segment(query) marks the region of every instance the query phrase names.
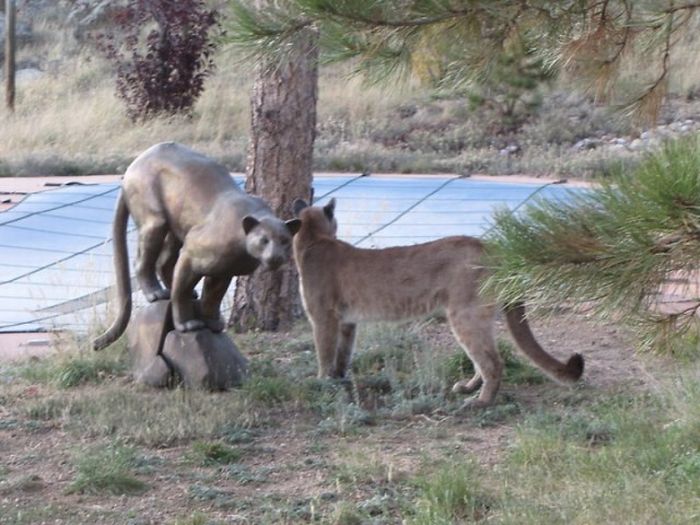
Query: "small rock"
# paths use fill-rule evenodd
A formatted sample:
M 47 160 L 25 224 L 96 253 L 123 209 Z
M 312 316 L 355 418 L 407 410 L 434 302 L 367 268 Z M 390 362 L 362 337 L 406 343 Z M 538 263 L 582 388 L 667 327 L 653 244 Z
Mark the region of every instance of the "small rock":
M 639 151 L 644 149 L 645 147 L 645 143 L 643 140 L 639 139 L 635 139 L 629 144 L 629 148 L 634 151 Z
M 673 131 L 670 127 L 666 126 L 659 126 L 657 129 L 659 135 L 665 138 L 667 138 L 673 136 Z
M 521 149 L 519 145 L 515 144 L 510 144 L 504 148 L 500 150 L 499 149 L 499 154 L 504 156 L 508 155 L 512 155 L 518 153 Z
M 594 138 L 584 138 L 575 143 L 572 147 L 572 149 L 580 151 L 586 150 L 590 150 L 595 149 L 603 144 L 602 140 Z

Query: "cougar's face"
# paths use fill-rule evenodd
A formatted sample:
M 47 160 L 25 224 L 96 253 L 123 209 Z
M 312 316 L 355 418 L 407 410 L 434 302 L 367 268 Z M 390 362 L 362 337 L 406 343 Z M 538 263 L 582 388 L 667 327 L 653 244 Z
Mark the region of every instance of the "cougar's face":
M 259 260 L 264 268 L 270 270 L 276 270 L 291 257 L 292 235 L 298 231 L 299 221 L 295 219 L 285 223 L 276 219 L 264 218 L 246 232 L 246 245 L 248 253 L 253 257 Z

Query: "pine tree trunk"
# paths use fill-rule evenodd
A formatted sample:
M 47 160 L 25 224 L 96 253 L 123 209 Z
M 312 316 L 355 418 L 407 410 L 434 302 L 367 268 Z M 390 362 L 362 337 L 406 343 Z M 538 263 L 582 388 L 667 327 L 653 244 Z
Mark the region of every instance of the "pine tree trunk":
M 261 197 L 268 203 L 277 216 L 285 220 L 292 217 L 291 205 L 297 197 L 309 200 L 312 180 L 312 158 L 315 133 L 318 74 L 317 32 L 309 31 L 299 37 L 295 48 L 283 62 L 275 67 L 266 64 L 258 65 L 251 99 L 252 123 L 246 170 L 246 191 Z M 253 329 L 270 330 L 285 330 L 302 314 L 298 285 L 298 279 L 294 263 L 291 261 L 275 272 L 257 270 L 253 275 L 237 278 L 233 309 L 229 323 L 237 332 Z

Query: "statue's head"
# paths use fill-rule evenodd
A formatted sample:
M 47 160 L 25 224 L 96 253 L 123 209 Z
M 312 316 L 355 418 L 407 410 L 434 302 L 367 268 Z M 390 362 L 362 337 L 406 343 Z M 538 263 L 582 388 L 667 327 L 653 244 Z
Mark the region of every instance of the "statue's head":
M 278 268 L 289 259 L 291 251 L 291 243 L 293 235 L 300 229 L 301 222 L 298 218 L 285 221 L 272 217 L 264 217 L 260 219 L 247 215 L 243 220 L 243 228 L 246 235 L 246 247 L 248 254 L 260 261 L 264 268 L 274 270 Z

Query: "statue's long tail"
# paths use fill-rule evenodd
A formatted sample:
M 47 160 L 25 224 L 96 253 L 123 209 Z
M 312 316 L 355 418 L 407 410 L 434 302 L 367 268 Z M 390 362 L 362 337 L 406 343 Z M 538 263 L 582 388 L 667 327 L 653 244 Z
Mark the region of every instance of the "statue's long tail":
M 107 331 L 93 341 L 93 350 L 100 350 L 108 346 L 118 339 L 124 331 L 129 321 L 132 307 L 131 287 L 127 241 L 127 228 L 129 211 L 122 191 L 117 202 L 113 226 L 113 249 L 119 311 L 117 317 Z

